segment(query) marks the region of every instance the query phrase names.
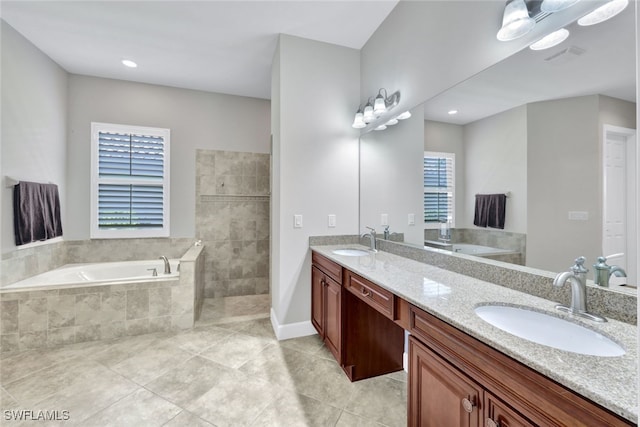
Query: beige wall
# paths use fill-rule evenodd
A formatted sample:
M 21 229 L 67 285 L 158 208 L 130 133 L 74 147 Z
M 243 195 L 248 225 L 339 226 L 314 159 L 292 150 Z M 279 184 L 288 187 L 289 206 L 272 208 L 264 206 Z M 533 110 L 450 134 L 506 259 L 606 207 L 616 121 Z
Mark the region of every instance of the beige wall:
M 590 261 L 602 255 L 602 195 L 603 181 L 602 154 L 603 124 L 632 128 L 636 127 L 635 104 L 605 96 L 593 95 L 530 104 L 528 108 L 528 194 L 529 206 L 527 248 L 527 265 L 554 271 L 564 271 L 577 256 L 584 255 Z M 568 220 L 568 211 L 588 212 L 588 220 Z
M 1 33 L 1 142 L 0 154 L 2 179 L 6 175 L 26 181 L 49 182 L 57 184 L 59 188 L 62 212 L 63 230 L 66 235 L 71 224 L 63 218 L 68 211 L 67 207 L 66 150 L 67 129 L 66 124 L 67 94 L 67 73 L 4 21 L 0 21 Z M 2 220 L 1 235 L 2 254 L 16 249 L 13 228 L 12 197 L 12 188 L 6 188 L 3 181 L 1 188 L 2 192 L 1 215 Z
M 520 233 L 526 233 L 528 212 L 527 195 L 527 106 L 521 106 L 469 124 L 464 127 L 465 153 L 465 198 L 462 213 L 457 222 L 458 227 L 473 228 L 475 201 L 475 194 L 510 193 L 506 205 L 505 231 Z
M 383 233 L 384 227 L 381 223 L 381 214 L 387 214 L 390 232 L 404 233 L 405 242 L 422 246 L 424 239 L 424 226 L 422 197 L 423 191 L 423 145 L 419 142 L 424 140 L 424 111 L 421 105 L 411 111 L 412 117 L 382 131 L 372 131 L 360 137 L 360 233 L 368 232 L 364 227 L 374 227 L 378 233 Z M 408 225 L 408 214 L 414 214 L 415 225 Z
M 90 227 L 90 122 L 99 122 L 167 128 L 171 129 L 171 237 L 195 237 L 195 150 L 199 148 L 264 153 L 269 153 L 269 142 L 270 102 L 265 100 L 92 77 L 71 75 L 69 79 L 69 103 L 68 176 L 69 190 L 66 237 L 75 240 L 88 238 Z
M 273 114 L 278 122 L 273 124 L 272 227 L 272 319 L 279 337 L 312 334 L 314 330 L 310 323 L 310 277 L 311 265 L 308 244 L 309 235 L 356 234 L 358 226 L 358 131 L 350 127 L 359 101 L 359 50 L 288 36 L 280 35 L 278 52 L 274 60 L 272 82 Z M 296 214 L 303 215 L 303 228 L 293 228 L 293 219 Z M 327 218 L 328 214 L 336 214 L 337 227 L 328 228 Z

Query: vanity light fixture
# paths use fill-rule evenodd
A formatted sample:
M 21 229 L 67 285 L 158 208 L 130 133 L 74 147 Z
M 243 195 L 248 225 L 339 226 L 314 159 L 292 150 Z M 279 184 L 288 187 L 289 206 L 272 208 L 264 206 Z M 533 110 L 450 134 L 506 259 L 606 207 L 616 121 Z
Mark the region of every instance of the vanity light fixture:
M 536 23 L 534 19 L 529 16 L 529 12 L 525 0 L 508 0 L 504 11 L 502 25 L 501 29 L 497 32 L 497 39 L 501 41 L 509 41 L 523 36 L 532 30 Z
M 579 26 L 588 26 L 600 23 L 612 18 L 624 10 L 627 6 L 629 2 L 628 0 L 610 0 L 609 2 L 577 20 Z
M 575 4 L 580 0 L 543 0 L 541 7 L 541 12 L 552 13 L 557 12 L 569 8 Z
M 370 123 L 374 121 L 393 108 L 400 102 L 400 92 L 397 91 L 388 96 L 386 89 L 381 88 L 376 96 L 368 98 L 367 102 L 364 108 L 359 107 L 354 118 L 352 125 L 353 128 L 360 129 L 365 127 Z M 397 123 L 398 122 L 391 123 L 396 119 L 391 119 L 386 123 L 390 125 Z M 376 128 L 376 130 L 384 130 L 382 129 Z
M 550 48 L 555 46 L 561 43 L 568 38 L 569 34 L 570 34 L 568 30 L 562 28 L 547 35 L 529 46 L 533 50 L 542 50 Z
M 131 68 L 135 68 L 137 67 L 137 63 L 134 62 L 134 61 L 126 59 L 125 59 L 121 61 L 124 66 Z

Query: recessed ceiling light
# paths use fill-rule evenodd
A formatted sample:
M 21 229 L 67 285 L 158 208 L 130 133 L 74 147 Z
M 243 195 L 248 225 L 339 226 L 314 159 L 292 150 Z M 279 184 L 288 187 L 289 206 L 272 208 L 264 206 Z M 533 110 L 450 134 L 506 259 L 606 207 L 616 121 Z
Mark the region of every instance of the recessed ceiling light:
M 561 43 L 568 38 L 570 32 L 563 28 L 547 35 L 529 46 L 533 50 L 542 50 L 550 48 L 555 46 Z
M 456 109 L 451 109 L 453 110 L 449 110 L 448 113 L 450 115 L 454 115 L 458 114 L 458 110 Z
M 136 68 L 137 66 L 137 64 L 133 61 L 125 59 L 121 61 L 123 65 L 124 65 L 130 68 Z
M 610 19 L 618 14 L 628 6 L 628 0 L 612 0 L 581 18 L 577 21 L 579 25 L 584 26 L 594 25 Z

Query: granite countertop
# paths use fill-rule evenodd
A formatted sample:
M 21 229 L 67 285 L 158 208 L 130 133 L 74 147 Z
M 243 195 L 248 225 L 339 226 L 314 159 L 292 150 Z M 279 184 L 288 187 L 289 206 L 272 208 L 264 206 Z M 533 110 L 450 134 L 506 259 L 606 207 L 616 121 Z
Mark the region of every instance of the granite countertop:
M 637 390 L 637 326 L 614 320 L 599 323 L 572 317 L 555 309 L 556 302 L 534 296 L 385 252 L 379 252 L 360 257 L 336 255 L 331 251 L 343 248 L 357 248 L 367 250 L 365 246 L 350 244 L 344 245 L 311 246 L 312 250 L 334 261 L 470 335 L 623 417 L 635 423 L 638 421 Z M 514 336 L 491 325 L 475 314 L 474 307 L 491 303 L 522 306 L 563 318 L 569 318 L 576 323 L 599 332 L 621 345 L 626 351 L 625 355 L 617 357 L 603 357 L 582 355 L 545 346 Z

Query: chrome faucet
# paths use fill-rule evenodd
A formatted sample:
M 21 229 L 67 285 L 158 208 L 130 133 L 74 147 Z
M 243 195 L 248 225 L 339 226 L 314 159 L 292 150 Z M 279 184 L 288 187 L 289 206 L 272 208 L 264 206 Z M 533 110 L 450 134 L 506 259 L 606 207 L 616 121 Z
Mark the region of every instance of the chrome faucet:
M 161 259 L 164 261 L 164 274 L 171 274 L 171 270 L 169 261 L 166 256 L 162 256 L 158 258 Z
M 597 262 L 594 266 L 594 284 L 604 287 L 608 287 L 610 278 L 613 274 L 617 277 L 627 277 L 625 270 L 618 266 L 610 266 L 606 264 L 607 258 L 605 257 L 598 257 Z
M 588 270 L 584 267 L 585 257 L 580 257 L 575 260 L 575 265 L 571 267 L 571 271 L 560 273 L 554 278 L 553 285 L 557 287 L 562 287 L 566 282 L 570 282 L 572 295 L 570 307 L 562 305 L 557 305 L 556 309 L 578 316 L 599 322 L 606 322 L 606 318 L 587 312 L 587 305 L 586 278 Z
M 361 238 L 369 237 L 370 241 L 370 250 L 373 252 L 377 252 L 376 241 L 376 231 L 374 228 L 368 227 L 364 227 L 371 231 L 368 233 L 362 234 Z

